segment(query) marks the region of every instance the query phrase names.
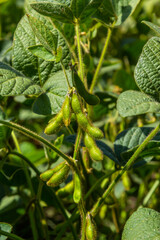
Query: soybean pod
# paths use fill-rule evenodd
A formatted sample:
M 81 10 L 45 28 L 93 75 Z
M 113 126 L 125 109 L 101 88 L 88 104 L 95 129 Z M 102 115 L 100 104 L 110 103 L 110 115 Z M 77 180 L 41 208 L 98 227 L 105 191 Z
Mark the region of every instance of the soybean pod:
M 45 129 L 45 130 L 44 132 L 48 135 L 56 133 L 62 126 L 63 124 L 63 114 L 61 109 L 60 112 L 57 114 L 53 120 L 51 120 Z
M 78 204 L 80 201 L 82 196 L 82 192 L 80 179 L 77 173 L 74 173 L 74 189 L 73 198 L 74 202 Z
M 86 216 L 86 239 L 89 240 L 96 240 L 97 238 L 97 230 L 96 225 L 93 219 L 92 218 L 91 214 L 88 212 Z
M 62 107 L 63 121 L 65 126 L 68 127 L 71 121 L 71 110 L 70 101 L 70 97 L 68 93 L 67 95 L 64 102 Z
M 77 90 L 79 94 L 85 101 L 87 103 L 90 105 L 96 105 L 100 102 L 99 98 L 95 95 L 88 92 L 85 87 L 83 83 L 79 77 L 77 73 L 74 73 L 74 82 Z

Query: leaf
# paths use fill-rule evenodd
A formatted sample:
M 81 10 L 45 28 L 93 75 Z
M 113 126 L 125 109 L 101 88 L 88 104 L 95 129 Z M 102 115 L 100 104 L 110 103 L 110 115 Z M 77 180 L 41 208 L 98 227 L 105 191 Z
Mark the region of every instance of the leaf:
M 78 19 L 79 19 L 80 22 L 85 21 L 86 21 L 87 18 L 91 16 L 95 11 L 96 13 L 97 8 L 101 5 L 102 1 L 100 0 L 72 0 L 71 4 L 71 8 L 74 16 Z
M 11 233 L 13 227 L 9 224 L 4 222 L 0 222 L 0 230 L 4 231 L 8 233 Z M 1 235 L 0 235 L 0 239 L 3 240 L 5 240 L 9 237 Z
M 122 165 L 124 165 L 129 159 L 137 148 L 146 138 L 149 134 L 154 128 L 150 127 L 143 127 L 141 128 L 135 127 L 122 131 L 117 137 L 114 143 L 114 151 L 117 158 Z M 155 147 L 160 146 L 160 132 L 158 132 L 158 134 L 149 142 L 148 147 L 147 145 L 148 150 Z M 144 153 L 143 156 L 144 158 Z
M 59 21 L 66 23 L 73 23 L 74 19 L 73 20 L 73 15 L 71 9 L 65 4 L 60 3 L 56 1 L 51 2 L 47 1 L 49 2 L 35 2 L 31 3 L 31 7 L 39 13 L 46 16 L 54 18 Z
M 122 24 L 134 11 L 140 1 L 141 0 L 125 0 L 127 1 L 121 0 L 104 0 L 102 4 L 97 11 L 94 17 L 99 21 L 106 25 L 108 25 L 113 22 L 115 21 L 117 26 Z
M 127 221 L 124 228 L 122 236 L 122 240 L 157 240 L 155 239 L 159 240 L 160 238 L 160 213 L 152 209 L 148 208 L 139 208 L 136 212 L 135 211 Z
M 41 58 L 46 61 L 55 61 L 56 59 L 54 55 L 41 45 L 34 45 L 36 46 L 31 46 L 28 48 L 31 52 L 32 54 L 40 58 Z
M 27 16 L 29 20 L 30 25 L 33 31 L 37 38 L 40 42 L 46 49 L 52 53 L 54 51 L 55 53 L 57 49 L 58 39 L 58 33 L 56 30 L 54 35 L 47 26 L 47 25 L 43 23 L 43 22 L 36 18 L 31 16 L 32 15 L 27 15 Z
M 0 62 L 0 95 L 5 96 L 12 96 L 25 94 L 26 95 L 36 95 L 40 93 L 41 93 L 41 89 L 38 85 L 34 84 L 32 80 L 22 75 L 8 65 L 4 63 Z
M 58 71 L 60 72 L 57 72 L 51 77 L 47 80 L 43 87 L 43 89 L 45 93 L 41 94 L 36 100 L 33 106 L 33 111 L 38 114 L 47 115 L 55 114 L 58 113 L 61 108 L 66 95 L 67 95 L 68 89 L 67 83 L 64 75 L 63 71 Z M 71 86 L 72 86 L 71 72 L 69 70 L 67 72 L 66 70 Z
M 126 91 L 121 94 L 120 95 L 117 102 L 117 109 L 119 113 L 122 117 L 127 117 L 142 114 L 153 112 L 156 113 L 156 112 L 160 112 L 160 103 L 158 102 L 152 97 L 141 92 L 129 90 L 127 91 Z
M 147 94 L 151 95 L 159 101 L 160 101 L 160 38 L 158 37 L 153 37 L 146 43 L 144 47 L 135 69 L 134 73 L 136 82 L 140 89 Z
M 159 35 L 160 35 L 160 27 L 155 24 L 152 23 L 148 21 L 143 21 L 141 22 L 145 24 L 153 30 L 153 31 Z
M 30 52 L 28 48 L 31 46 L 39 44 L 39 43 L 29 23 L 28 19 L 25 15 L 19 23 L 15 32 L 13 46 L 13 64 L 14 68 L 21 72 L 27 77 L 31 79 L 34 83 L 38 84 L 42 87 L 45 82 L 57 71 L 61 70 L 61 66 L 60 63 L 43 61 L 44 60 L 35 56 Z M 63 54 L 62 55 L 62 60 L 63 66 L 67 68 L 70 61 L 70 55 L 68 47 L 65 41 L 58 31 L 54 29 L 50 21 L 42 16 L 39 16 L 41 21 L 45 23 L 50 30 L 50 32 L 52 28 L 53 33 L 58 35 L 57 36 L 57 47 L 62 47 Z

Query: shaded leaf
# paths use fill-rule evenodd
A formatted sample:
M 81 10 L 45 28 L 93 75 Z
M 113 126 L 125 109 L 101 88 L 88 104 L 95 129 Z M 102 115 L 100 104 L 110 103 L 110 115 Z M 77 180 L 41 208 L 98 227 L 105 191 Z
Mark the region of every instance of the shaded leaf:
M 2 230 L 8 233 L 11 233 L 12 229 L 12 226 L 10 224 L 2 222 L 0 222 L 0 230 Z M 3 240 L 5 240 L 9 237 L 5 236 L 0 235 L 0 239 Z
M 126 117 L 131 116 L 138 115 L 146 113 L 154 112 L 160 112 L 160 103 L 157 101 L 152 97 L 144 93 L 136 91 L 129 90 L 127 91 L 126 91 L 121 94 L 120 95 L 117 102 L 117 109 L 119 113 L 122 117 Z
M 40 58 L 41 58 L 46 61 L 54 61 L 56 60 L 54 55 L 49 51 L 41 45 L 34 45 L 36 46 L 31 46 L 28 48 L 31 52 L 32 54 Z
M 159 240 L 160 238 L 160 213 L 152 209 L 148 208 L 139 208 L 136 212 L 135 211 L 127 221 L 124 228 L 122 236 L 122 240 Z
M 145 24 L 153 30 L 153 31 L 159 35 L 160 35 L 160 27 L 155 24 L 152 23 L 148 21 L 143 21 L 141 22 Z

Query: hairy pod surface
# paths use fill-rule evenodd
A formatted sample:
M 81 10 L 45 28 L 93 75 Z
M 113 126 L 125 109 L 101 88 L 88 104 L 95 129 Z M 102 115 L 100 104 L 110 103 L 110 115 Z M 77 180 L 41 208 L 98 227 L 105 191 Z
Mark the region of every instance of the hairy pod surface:
M 76 87 L 77 90 L 79 94 L 85 101 L 87 103 L 90 105 L 96 105 L 100 102 L 99 98 L 95 95 L 88 92 L 85 87 L 83 83 L 77 74 L 75 72 L 74 76 L 74 80 Z
M 97 231 L 95 223 L 92 218 L 91 214 L 88 212 L 86 216 L 86 239 L 89 240 L 96 240 L 97 238 Z
M 85 169 L 86 169 L 87 173 L 91 173 L 92 169 L 90 167 L 90 161 L 88 149 L 85 147 L 83 147 L 82 150 L 82 158 Z
M 68 127 L 71 121 L 71 110 L 70 99 L 69 95 L 67 95 L 64 102 L 62 107 L 63 121 L 65 126 Z
M 81 112 L 76 115 L 78 124 L 84 131 L 86 130 L 89 123 L 89 122 L 85 114 Z
M 90 149 L 96 145 L 95 141 L 89 134 L 85 133 L 84 138 L 84 143 L 87 148 Z
M 51 177 L 47 183 L 48 186 L 55 187 L 62 183 L 64 181 L 65 181 L 69 173 L 70 167 L 69 168 L 68 164 L 65 164 L 64 166 Z
M 54 121 L 49 122 L 49 123 L 45 129 L 44 133 L 45 131 L 45 135 L 46 134 L 48 135 L 56 133 L 60 128 L 62 126 L 63 122 L 63 114 L 61 109 L 60 111 L 53 120 Z
M 81 199 L 82 193 L 81 184 L 80 179 L 77 173 L 74 173 L 74 189 L 73 198 L 74 202 L 78 204 Z
M 82 108 L 81 105 L 80 100 L 76 92 L 74 91 L 72 95 L 71 103 L 72 107 L 73 110 L 75 114 L 81 113 L 82 112 Z
M 94 138 L 99 139 L 104 137 L 104 135 L 102 131 L 98 128 L 93 126 L 94 125 L 89 124 L 91 125 L 88 125 L 87 130 L 88 134 Z
M 52 169 L 50 169 L 44 172 L 40 175 L 40 178 L 44 181 L 48 181 L 52 176 L 52 175 L 58 171 L 65 166 L 66 162 L 65 164 L 65 161 L 59 164 L 55 167 Z
M 73 179 L 72 181 L 65 185 L 65 187 L 58 189 L 59 190 L 55 193 L 60 197 L 65 198 L 66 197 L 72 193 L 73 193 L 74 187 Z

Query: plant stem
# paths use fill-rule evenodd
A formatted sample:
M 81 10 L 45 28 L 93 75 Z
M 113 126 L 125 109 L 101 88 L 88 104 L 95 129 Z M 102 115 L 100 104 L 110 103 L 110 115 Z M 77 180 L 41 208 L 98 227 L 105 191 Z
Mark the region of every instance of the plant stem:
M 102 64 L 107 50 L 110 40 L 112 32 L 112 29 L 114 27 L 114 23 L 112 26 L 112 28 L 109 27 L 108 26 L 108 31 L 107 36 L 104 47 L 101 54 L 99 62 L 94 75 L 90 88 L 90 92 L 92 93 L 95 86 L 97 82 L 97 80 Z
M 8 239 L 17 240 L 24 240 L 24 239 L 12 233 L 7 232 L 0 229 L 0 235 L 6 236 L 10 238 Z
M 72 89 L 71 88 L 67 74 L 64 66 L 62 62 L 63 61 L 60 61 L 62 69 L 66 79 L 68 86 L 68 90 Z
M 75 161 L 70 157 L 69 157 L 60 150 L 57 148 L 47 140 L 36 133 L 26 128 L 21 126 L 21 125 L 15 123 L 2 120 L 0 120 L 0 124 L 1 123 L 6 126 L 8 126 L 8 127 L 16 130 L 33 139 L 39 141 L 54 151 L 61 157 L 65 160 L 66 160 L 68 164 L 72 167 L 73 167 L 74 170 L 77 171 L 77 166 L 76 168 Z
M 143 201 L 143 206 L 146 206 L 148 202 L 157 188 L 159 186 L 160 182 L 159 178 L 158 180 L 155 181 L 152 187 L 146 196 Z
M 78 52 L 79 64 L 79 68 L 81 80 L 84 84 L 87 90 L 87 81 L 85 81 L 84 77 L 83 62 L 82 52 L 81 45 L 80 36 L 79 29 L 79 25 L 78 20 L 75 25 L 75 29 L 77 40 L 77 48 Z
M 139 155 L 143 150 L 151 139 L 157 134 L 160 129 L 160 125 L 158 123 L 158 125 L 148 136 L 138 148 L 134 153 L 130 159 L 128 161 L 124 167 L 120 172 L 117 177 L 113 180 L 107 189 L 102 196 L 102 197 L 99 198 L 97 202 L 93 207 L 91 211 L 92 216 L 94 217 L 98 212 L 104 202 L 104 201 L 108 196 L 112 190 L 123 174 L 127 171 L 128 171 L 135 161 Z

